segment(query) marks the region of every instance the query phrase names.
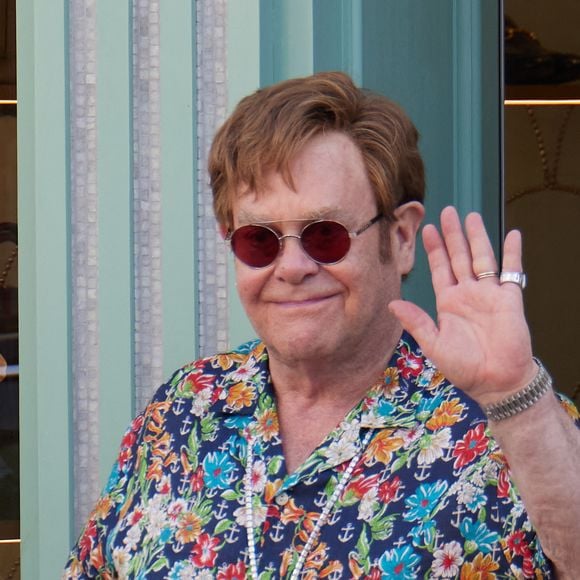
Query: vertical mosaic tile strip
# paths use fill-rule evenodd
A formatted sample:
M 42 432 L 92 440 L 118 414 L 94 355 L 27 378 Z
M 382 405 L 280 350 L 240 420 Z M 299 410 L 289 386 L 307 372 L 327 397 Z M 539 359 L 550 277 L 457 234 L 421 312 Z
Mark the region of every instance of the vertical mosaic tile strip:
M 133 169 L 134 181 L 134 217 L 135 311 L 135 359 L 136 409 L 141 411 L 164 378 L 162 364 L 162 329 L 161 232 L 160 154 L 160 25 L 159 0 L 134 0 L 133 7 L 133 127 L 134 151 Z
M 74 424 L 74 524 L 77 533 L 86 520 L 100 491 L 98 472 L 99 427 L 98 422 L 99 388 L 98 279 L 98 229 L 96 102 L 96 0 L 70 1 L 70 93 L 71 175 L 71 222 L 72 298 L 73 302 L 72 323 L 73 420 Z
M 201 356 L 227 349 L 228 331 L 227 276 L 226 247 L 218 233 L 212 206 L 212 198 L 207 171 L 208 151 L 215 131 L 225 119 L 227 107 L 226 56 L 226 20 L 227 2 L 223 0 L 197 0 L 196 5 L 197 29 L 197 74 L 198 188 L 198 236 L 200 252 L 199 257 L 199 343 Z

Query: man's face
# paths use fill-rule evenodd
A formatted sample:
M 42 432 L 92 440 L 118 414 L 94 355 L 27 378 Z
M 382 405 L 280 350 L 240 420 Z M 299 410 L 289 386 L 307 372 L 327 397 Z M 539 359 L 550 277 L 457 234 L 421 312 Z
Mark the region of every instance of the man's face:
M 291 364 L 312 360 L 329 362 L 361 353 L 372 356 L 373 351 L 381 352 L 401 331 L 386 307 L 391 300 L 399 297 L 401 276 L 409 271 L 413 264 L 414 238 L 422 213 L 420 207 L 415 213 L 418 217 L 406 232 L 396 222 L 389 235 L 390 260 L 381 262 L 379 248 L 381 223 L 375 224 L 351 242 L 350 250 L 343 260 L 333 265 L 320 265 L 307 256 L 296 238 L 286 238 L 275 261 L 265 268 L 254 269 L 236 260 L 237 285 L 241 300 L 256 331 L 269 348 L 270 355 Z M 281 234 L 299 234 L 305 223 L 284 220 L 313 220 L 323 218 L 340 221 L 352 232 L 377 215 L 376 202 L 358 149 L 348 137 L 337 132 L 313 138 L 291 163 L 291 171 L 296 191 L 292 190 L 277 173 L 269 174 L 264 194 L 246 193 L 237 198 L 233 205 L 234 228 L 253 223 L 268 222 Z

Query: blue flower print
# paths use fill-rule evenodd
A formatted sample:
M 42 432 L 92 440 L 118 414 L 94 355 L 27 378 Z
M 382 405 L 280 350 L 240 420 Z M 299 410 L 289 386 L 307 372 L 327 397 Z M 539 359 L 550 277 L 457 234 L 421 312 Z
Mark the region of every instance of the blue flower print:
M 442 398 L 438 396 L 433 397 L 425 397 L 421 399 L 417 407 L 417 418 L 421 421 L 425 421 L 431 416 L 433 412 L 442 402 Z
M 161 531 L 159 535 L 159 543 L 164 544 L 168 543 L 170 540 L 172 536 L 172 531 L 171 527 L 167 526 L 165 526 Z
M 247 354 L 252 353 L 250 352 L 256 348 L 256 346 L 261 342 L 257 339 L 253 339 L 251 340 L 246 342 L 238 346 L 235 350 L 235 352 L 242 354 Z
M 418 487 L 416 493 L 406 499 L 405 504 L 409 509 L 404 515 L 404 519 L 408 521 L 420 520 L 430 517 L 431 513 L 440 497 L 444 494 L 448 487 L 448 482 L 439 480 L 432 484 L 424 484 Z
M 224 420 L 224 425 L 229 429 L 243 429 L 254 420 L 252 416 L 238 415 L 240 416 L 229 417 Z
M 118 463 L 115 464 L 105 487 L 105 492 L 107 493 L 114 489 L 117 485 L 120 479 L 120 472 Z
M 475 512 L 486 503 L 487 499 L 486 495 L 480 491 L 478 493 L 474 493 L 472 499 L 466 505 L 469 511 Z
M 388 416 L 392 414 L 395 408 L 394 405 L 386 400 L 381 400 L 377 406 L 377 413 L 381 416 Z
M 215 452 L 211 453 L 208 453 L 203 462 L 204 476 L 204 483 L 210 488 L 219 488 L 223 489 L 229 487 L 229 475 L 235 468 L 234 464 L 227 453 L 223 452 Z
M 417 578 L 417 573 L 416 568 L 422 558 L 413 551 L 412 547 L 406 546 L 405 547 L 395 548 L 384 553 L 379 560 L 379 566 L 382 572 L 381 578 L 385 580 L 397 579 L 411 580 Z
M 484 523 L 479 522 L 475 522 L 469 518 L 464 518 L 461 523 L 459 528 L 461 535 L 466 539 L 465 550 L 467 554 L 473 552 L 477 549 L 484 554 L 486 554 L 492 551 L 492 545 L 499 541 L 499 534 L 490 531 Z
M 437 532 L 434 521 L 430 519 L 419 524 L 411 529 L 409 534 L 412 538 L 412 544 L 418 547 L 431 545 L 434 542 Z
M 231 435 L 226 443 L 231 451 L 231 454 L 235 456 L 246 456 L 247 442 L 244 438 L 236 435 Z

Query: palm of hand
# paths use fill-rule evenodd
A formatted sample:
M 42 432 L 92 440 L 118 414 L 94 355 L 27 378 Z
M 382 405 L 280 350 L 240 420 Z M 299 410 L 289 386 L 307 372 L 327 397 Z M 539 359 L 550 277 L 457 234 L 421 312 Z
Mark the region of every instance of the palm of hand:
M 532 355 L 528 328 L 522 313 L 523 309 L 519 290 L 475 281 L 465 281 L 442 292 L 437 298 L 438 330 L 424 346 L 426 355 L 430 358 L 449 380 L 469 393 L 476 394 L 478 399 L 485 395 L 510 390 L 520 382 Z
M 489 239 L 479 216 L 472 214 L 466 220 L 467 238 L 463 233 L 457 213 L 448 207 L 441 216 L 442 238 L 433 226 L 426 226 L 423 236 L 431 270 L 437 305 L 437 324 L 421 309 L 412 303 L 398 300 L 390 303 L 390 309 L 408 331 L 415 337 L 425 354 L 447 378 L 481 404 L 494 402 L 521 388 L 530 381 L 535 372 L 529 331 L 524 315 L 521 288 L 511 283 L 500 285 L 498 278 L 494 276 L 477 281 L 475 272 L 496 271 L 497 267 Z M 518 232 L 512 232 L 507 236 L 504 248 L 504 270 L 521 271 L 521 242 Z

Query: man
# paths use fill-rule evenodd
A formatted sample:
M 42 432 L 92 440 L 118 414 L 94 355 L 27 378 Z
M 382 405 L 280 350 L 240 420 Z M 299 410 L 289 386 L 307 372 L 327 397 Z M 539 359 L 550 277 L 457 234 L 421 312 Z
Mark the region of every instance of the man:
M 235 255 L 237 288 L 260 340 L 234 351 L 197 361 L 177 371 L 128 430 L 109 483 L 71 556 L 64 577 L 69 578 L 442 578 L 579 578 L 580 498 L 580 433 L 570 416 L 579 417 L 574 409 L 553 394 L 549 375 L 533 357 L 522 307 L 521 244 L 517 231 L 506 236 L 502 278 L 480 216 L 471 213 L 463 230 L 455 209 L 446 208 L 441 215 L 441 234 L 431 225 L 422 230 L 437 299 L 437 325 L 417 306 L 401 300 L 401 280 L 413 269 L 415 237 L 423 217 L 423 167 L 417 149 L 417 132 L 402 111 L 384 98 L 357 89 L 345 74 L 325 73 L 272 86 L 244 99 L 216 136 L 209 166 L 218 222 Z

